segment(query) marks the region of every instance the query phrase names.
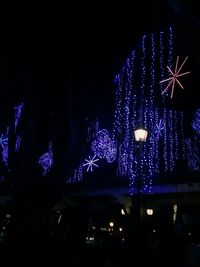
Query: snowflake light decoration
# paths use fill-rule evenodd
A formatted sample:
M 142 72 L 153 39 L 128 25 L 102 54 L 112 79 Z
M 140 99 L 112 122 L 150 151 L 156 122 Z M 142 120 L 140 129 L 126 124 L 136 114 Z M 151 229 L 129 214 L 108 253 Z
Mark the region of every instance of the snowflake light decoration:
M 8 139 L 6 136 L 5 138 L 3 134 L 1 134 L 0 140 L 0 144 L 3 149 L 5 149 L 5 147 L 8 143 Z
M 170 86 L 171 85 L 172 85 L 171 88 L 171 98 L 173 98 L 173 96 L 175 84 L 177 82 L 179 86 L 183 89 L 184 89 L 184 88 L 180 82 L 178 78 L 182 76 L 184 76 L 190 73 L 190 71 L 181 73 L 180 72 L 183 66 L 188 58 L 187 56 L 179 68 L 178 67 L 179 60 L 179 56 L 177 56 L 175 68 L 174 73 L 169 67 L 168 65 L 167 68 L 171 75 L 172 76 L 168 78 L 161 81 L 160 82 L 160 83 L 169 82 L 165 89 L 163 90 L 162 95 L 165 93 Z
M 91 173 L 93 171 L 93 167 L 98 167 L 98 165 L 94 162 L 96 162 L 100 159 L 96 158 L 96 155 L 95 155 L 91 158 L 89 155 L 89 159 L 85 159 L 86 163 L 83 164 L 83 166 L 87 166 L 87 173 L 90 169 Z
M 162 133 L 161 132 L 163 129 L 164 131 L 164 124 L 163 120 L 160 119 L 159 122 L 158 124 L 157 122 L 154 132 L 156 136 L 155 137 L 156 140 L 160 140 L 159 139 Z

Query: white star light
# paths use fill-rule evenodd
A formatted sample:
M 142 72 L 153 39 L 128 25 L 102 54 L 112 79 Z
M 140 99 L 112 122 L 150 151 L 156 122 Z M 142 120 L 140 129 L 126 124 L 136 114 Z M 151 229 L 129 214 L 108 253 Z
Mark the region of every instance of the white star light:
M 89 159 L 85 159 L 86 163 L 84 164 L 83 165 L 83 166 L 87 166 L 87 173 L 90 169 L 91 173 L 93 170 L 93 166 L 98 167 L 98 165 L 94 162 L 96 162 L 100 159 L 96 158 L 96 156 L 95 154 L 91 160 L 91 158 L 89 155 Z
M 156 139 L 158 140 L 161 135 L 161 130 L 165 129 L 164 128 L 164 124 L 163 119 L 162 121 L 160 118 L 159 123 L 156 124 L 156 128 L 154 132 L 156 135 Z
M 5 149 L 5 145 L 9 144 L 8 143 L 8 138 L 4 138 L 2 133 L 0 139 L 0 144 L 3 149 Z
M 173 96 L 175 84 L 177 82 L 179 86 L 183 89 L 184 89 L 184 88 L 178 79 L 180 77 L 186 75 L 190 73 L 190 71 L 182 73 L 180 73 L 181 70 L 183 66 L 188 58 L 187 56 L 179 68 L 178 67 L 179 56 L 177 56 L 175 68 L 174 72 L 172 72 L 172 70 L 167 66 L 168 71 L 169 71 L 172 76 L 169 78 L 165 79 L 159 82 L 161 83 L 169 81 L 168 85 L 166 87 L 162 93 L 162 95 L 166 92 L 170 85 L 172 85 L 171 90 L 171 98 L 173 98 Z

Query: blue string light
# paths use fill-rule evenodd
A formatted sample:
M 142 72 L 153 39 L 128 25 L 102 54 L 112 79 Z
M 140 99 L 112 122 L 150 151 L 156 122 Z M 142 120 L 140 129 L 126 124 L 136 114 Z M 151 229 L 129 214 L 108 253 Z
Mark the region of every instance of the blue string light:
M 106 159 L 112 163 L 116 157 L 117 165 L 117 175 L 129 178 L 129 191 L 130 195 L 134 195 L 137 191 L 136 181 L 140 178 L 142 192 L 147 193 L 152 191 L 153 178 L 158 174 L 164 172 L 173 173 L 177 159 L 186 159 L 190 167 L 194 169 L 197 168 L 197 160 L 192 162 L 188 157 L 187 153 L 195 158 L 196 153 L 189 142 L 185 140 L 184 129 L 184 115 L 182 111 L 176 111 L 167 109 L 165 103 L 166 95 L 161 97 L 162 84 L 158 82 L 164 78 L 164 65 L 171 66 L 173 55 L 173 32 L 171 27 L 168 32 L 161 32 L 158 34 L 144 35 L 139 47 L 133 51 L 126 61 L 118 75 L 115 76 L 115 83 L 117 87 L 115 94 L 115 106 L 113 124 L 112 139 L 107 130 L 98 133 L 96 138 L 92 143 L 92 150 L 99 158 Z M 139 126 L 144 126 L 150 133 L 148 141 L 144 143 L 141 152 L 140 147 L 134 138 L 134 130 Z M 74 176 L 67 181 L 70 182 L 75 182 L 82 179 L 82 170 L 78 175 L 78 169 L 76 169 Z M 86 163 L 88 168 L 91 160 Z M 110 156 L 114 152 L 114 158 Z M 112 149 L 108 150 L 109 145 Z M 108 160 L 109 156 L 113 158 Z
M 161 171 L 173 172 L 175 164 L 175 160 L 183 156 L 178 153 L 179 148 L 179 144 L 184 137 L 184 133 L 180 134 L 181 130 L 177 124 L 177 117 L 182 115 L 177 110 L 176 112 L 157 105 L 159 100 L 164 99 L 159 95 L 162 90 L 162 86 L 157 82 L 164 77 L 164 64 L 171 66 L 173 53 L 172 43 L 173 34 L 171 27 L 167 33 L 160 32 L 157 38 L 154 33 L 149 36 L 144 35 L 142 39 L 141 45 L 138 50 L 134 50 L 134 57 L 129 57 L 123 67 L 123 69 L 118 76 L 118 87 L 115 100 L 119 99 L 119 103 L 116 103 L 114 129 L 115 136 L 118 146 L 118 175 L 123 176 L 128 175 L 130 179 L 129 188 L 130 195 L 136 193 L 135 184 L 139 175 L 142 183 L 142 191 L 147 192 L 151 191 L 153 175 Z M 142 125 L 149 130 L 151 134 L 147 143 L 143 144 L 140 161 L 138 155 L 138 146 L 133 137 L 133 132 L 136 127 Z M 157 124 L 156 133 L 160 140 L 155 140 L 153 133 Z M 116 126 L 120 124 L 119 129 Z M 165 40 L 166 46 L 163 45 Z M 162 126 L 158 124 L 162 122 Z

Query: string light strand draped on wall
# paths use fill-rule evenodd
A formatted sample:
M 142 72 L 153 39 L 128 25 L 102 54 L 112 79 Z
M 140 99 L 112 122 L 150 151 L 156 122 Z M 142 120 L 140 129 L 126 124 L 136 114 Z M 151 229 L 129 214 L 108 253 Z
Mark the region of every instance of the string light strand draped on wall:
M 113 133 L 118 145 L 117 149 L 118 172 L 119 176 L 128 176 L 130 180 L 130 193 L 135 194 L 135 185 L 138 175 L 141 175 L 143 192 L 150 192 L 152 187 L 153 177 L 162 172 L 173 173 L 177 159 L 186 159 L 184 148 L 185 144 L 184 127 L 184 119 L 183 112 L 167 108 L 165 104 L 168 94 L 162 95 L 163 88 L 160 82 L 164 76 L 164 65 L 172 66 L 173 54 L 173 31 L 171 27 L 165 32 L 161 32 L 157 34 L 144 35 L 139 45 L 131 54 L 117 76 L 116 85 L 115 106 L 113 126 Z M 142 126 L 148 130 L 150 134 L 148 142 L 144 144 L 140 166 L 138 166 L 139 162 L 137 152 L 137 145 L 134 141 L 134 131 L 137 126 Z M 155 134 L 158 133 L 158 128 L 160 122 L 159 138 L 155 138 Z

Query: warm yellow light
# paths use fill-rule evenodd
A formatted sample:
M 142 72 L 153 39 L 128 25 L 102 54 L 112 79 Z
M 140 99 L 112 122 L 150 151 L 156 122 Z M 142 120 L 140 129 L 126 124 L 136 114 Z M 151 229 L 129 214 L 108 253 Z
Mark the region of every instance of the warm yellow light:
M 113 224 L 115 223 L 111 222 L 109 223 L 110 227 L 113 227 L 115 225 Z
M 177 222 L 176 221 L 177 215 L 177 204 L 174 204 L 173 207 L 173 223 Z
M 142 142 L 146 141 L 148 133 L 147 130 L 140 128 L 138 130 L 137 128 L 134 132 L 135 137 L 135 141 L 144 141 Z
M 125 212 L 123 208 L 121 210 L 121 215 L 125 215 Z
M 153 214 L 153 209 L 147 209 L 146 211 L 149 216 L 152 216 Z

